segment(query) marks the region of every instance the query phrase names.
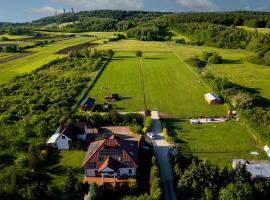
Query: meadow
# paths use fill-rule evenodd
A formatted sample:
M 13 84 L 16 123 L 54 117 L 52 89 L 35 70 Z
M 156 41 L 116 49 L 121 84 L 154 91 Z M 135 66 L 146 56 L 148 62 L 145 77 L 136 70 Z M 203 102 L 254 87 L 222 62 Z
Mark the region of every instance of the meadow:
M 258 31 L 258 33 L 264 33 L 262 34 L 270 33 L 270 28 L 252 28 L 245 26 L 238 26 L 238 28 L 240 28 L 244 29 L 248 31 Z
M 200 160 L 208 160 L 222 167 L 227 166 L 231 166 L 232 159 L 240 159 L 240 158 L 253 160 L 256 159 L 267 159 L 265 153 L 256 144 L 256 142 L 252 136 L 252 135 L 244 125 L 239 122 L 231 121 L 226 122 L 222 123 L 213 123 L 198 125 L 191 125 L 189 121 L 183 120 L 172 120 L 167 122 L 172 129 L 174 134 L 173 135 L 177 143 L 179 143 L 180 149 L 182 154 L 188 157 L 193 156 L 197 157 Z M 256 156 L 250 154 L 251 151 L 256 151 L 261 154 Z
M 32 54 L 18 59 L 17 59 L 4 63 L 0 64 L 0 84 L 7 82 L 7 81 L 16 76 L 21 74 L 28 73 L 57 58 L 65 56 L 66 55 L 53 54 L 56 52 L 64 48 L 93 40 L 93 38 L 85 37 L 74 37 L 76 38 L 65 39 L 67 40 L 58 41 L 52 44 L 47 45 L 43 47 L 38 47 L 32 48 L 26 51 L 27 53 L 31 53 Z
M 140 111 L 145 109 L 145 107 L 175 116 L 183 116 L 187 117 L 198 116 L 217 116 L 226 114 L 226 107 L 221 105 L 217 106 L 210 106 L 205 101 L 203 95 L 211 90 L 200 78 L 200 77 L 178 58 L 178 56 L 171 52 L 169 48 L 165 43 L 155 42 L 143 42 L 130 40 L 107 44 L 99 47 L 99 49 L 110 48 L 120 50 L 115 55 L 89 94 L 96 98 L 98 103 L 103 103 L 104 96 L 117 93 L 124 98 L 116 104 L 119 110 L 124 111 Z M 144 51 L 143 58 L 136 58 L 134 51 L 127 51 L 133 49 L 139 49 Z

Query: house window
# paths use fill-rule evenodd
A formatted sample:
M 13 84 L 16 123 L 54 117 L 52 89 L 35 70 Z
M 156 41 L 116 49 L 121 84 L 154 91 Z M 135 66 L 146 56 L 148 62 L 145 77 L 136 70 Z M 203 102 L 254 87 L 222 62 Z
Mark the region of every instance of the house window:
M 62 139 L 65 139 L 65 136 L 62 136 Z
M 103 157 L 99 157 L 99 162 L 103 162 Z
M 132 174 L 132 169 L 129 169 L 128 173 L 129 171 L 129 174 Z

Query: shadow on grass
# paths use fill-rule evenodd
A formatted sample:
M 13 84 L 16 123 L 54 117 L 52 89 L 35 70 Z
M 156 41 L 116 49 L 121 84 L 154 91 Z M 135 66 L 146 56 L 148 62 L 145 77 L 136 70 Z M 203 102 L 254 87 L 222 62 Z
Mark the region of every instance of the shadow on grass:
M 146 60 L 164 60 L 164 58 L 152 58 L 148 57 L 150 58 L 143 58 Z
M 222 59 L 222 64 L 242 64 L 242 62 L 238 60 Z

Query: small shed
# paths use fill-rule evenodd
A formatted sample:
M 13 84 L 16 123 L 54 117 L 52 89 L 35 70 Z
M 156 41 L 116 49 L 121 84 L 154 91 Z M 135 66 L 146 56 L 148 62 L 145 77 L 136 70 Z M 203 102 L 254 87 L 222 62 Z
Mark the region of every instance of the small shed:
M 95 105 L 95 99 L 90 97 L 86 97 L 80 104 L 80 107 L 81 111 L 85 112 L 90 111 L 92 111 Z
M 201 123 L 200 122 L 199 119 L 190 119 L 190 123 L 193 125 L 197 125 Z
M 213 93 L 208 93 L 204 95 L 206 101 L 210 104 L 221 104 L 222 101 L 218 95 Z

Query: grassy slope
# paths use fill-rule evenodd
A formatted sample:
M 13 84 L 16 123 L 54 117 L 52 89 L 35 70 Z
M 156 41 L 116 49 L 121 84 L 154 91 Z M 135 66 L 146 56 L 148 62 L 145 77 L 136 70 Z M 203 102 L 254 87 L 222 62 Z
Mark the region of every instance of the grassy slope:
M 193 155 L 197 157 L 202 160 L 209 160 L 221 166 L 230 166 L 233 159 L 237 159 L 241 158 L 246 159 L 267 159 L 267 158 L 264 152 L 256 146 L 256 142 L 254 140 L 251 135 L 243 125 L 239 123 L 231 121 L 223 123 L 214 123 L 199 125 L 192 125 L 186 121 L 181 121 L 180 120 L 172 122 L 178 130 L 176 136 L 179 141 L 182 152 L 188 155 Z M 250 154 L 250 151 L 257 151 L 261 153 L 259 156 L 254 156 Z
M 15 39 L 30 38 L 34 36 L 22 35 L 14 35 L 4 34 L 0 34 L 0 38 L 5 37 L 7 37 L 9 39 Z
M 64 48 L 89 41 L 91 39 L 87 37 L 77 37 L 79 38 L 74 38 L 57 42 L 53 44 L 50 44 L 44 47 L 37 47 L 30 49 L 26 52 L 34 53 L 32 55 L 5 63 L 1 64 L 0 65 L 0 84 L 5 82 L 16 76 L 21 74 L 30 72 L 58 57 L 62 57 L 65 55 L 59 55 L 53 54 L 56 52 Z

